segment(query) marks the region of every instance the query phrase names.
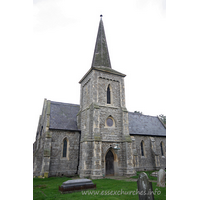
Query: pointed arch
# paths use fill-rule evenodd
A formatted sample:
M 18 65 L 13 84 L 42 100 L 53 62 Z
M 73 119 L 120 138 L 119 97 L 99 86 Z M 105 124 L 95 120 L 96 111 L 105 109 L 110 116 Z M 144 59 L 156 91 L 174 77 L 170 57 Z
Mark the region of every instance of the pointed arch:
M 104 171 L 105 169 L 104 173 L 106 174 L 106 156 L 110 150 L 111 153 L 112 151 L 112 153 L 114 157 L 114 175 L 118 175 L 118 156 L 112 146 L 113 145 L 107 145 L 109 146 L 105 147 L 104 154 Z
M 107 88 L 107 104 L 111 104 L 111 92 L 110 83 Z
M 160 144 L 161 152 L 161 156 L 164 156 L 164 152 L 163 147 L 164 146 L 162 140 Z
M 110 150 L 109 150 L 106 155 L 105 157 L 106 165 L 106 175 L 114 175 L 114 155 L 112 151 Z
M 118 157 L 113 148 L 112 147 L 108 147 L 106 151 L 104 151 L 105 156 L 106 158 L 106 154 L 110 151 L 113 153 L 114 157 L 114 161 L 117 161 L 118 163 Z M 105 162 L 105 159 L 104 160 Z
M 140 146 L 141 144 L 141 156 L 144 156 L 144 141 L 142 139 Z
M 68 140 L 66 137 L 63 139 L 62 146 L 62 157 L 64 158 L 68 158 L 68 147 L 69 149 L 68 145 L 69 147 Z

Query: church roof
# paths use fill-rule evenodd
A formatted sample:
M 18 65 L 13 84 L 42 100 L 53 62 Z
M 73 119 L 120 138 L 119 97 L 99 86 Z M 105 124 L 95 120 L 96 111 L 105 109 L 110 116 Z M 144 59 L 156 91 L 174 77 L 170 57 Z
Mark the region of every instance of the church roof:
M 63 103 L 51 101 L 50 118 L 50 129 L 65 130 L 78 131 L 82 131 L 77 128 L 77 115 L 81 106 L 74 104 Z M 146 136 L 144 135 L 153 136 L 166 136 L 166 129 L 159 119 L 158 117 L 144 115 L 132 113 L 133 112 L 128 112 L 129 118 L 129 134 L 132 135 L 141 135 Z
M 55 102 L 51 101 L 50 118 L 50 124 L 49 128 L 51 129 L 66 130 L 79 131 L 77 125 L 77 115 L 79 111 L 80 106 L 75 104 L 71 104 L 65 103 Z
M 130 112 L 128 113 L 129 117 L 129 134 L 132 135 L 138 135 L 159 136 L 166 136 L 166 128 L 162 123 L 158 117 L 145 115 Z

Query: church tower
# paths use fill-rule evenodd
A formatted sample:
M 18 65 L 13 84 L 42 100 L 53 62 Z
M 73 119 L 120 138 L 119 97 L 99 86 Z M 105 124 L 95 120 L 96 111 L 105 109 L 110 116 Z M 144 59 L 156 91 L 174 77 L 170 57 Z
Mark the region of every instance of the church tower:
M 133 166 L 132 142 L 129 133 L 129 129 L 128 112 L 125 103 L 125 97 L 124 78 L 126 75 L 112 69 L 105 35 L 103 22 L 101 17 L 100 21 L 91 68 L 89 70 L 80 81 L 81 87 L 80 106 L 80 110 L 77 116 L 78 127 L 81 131 L 80 148 L 80 153 L 79 174 L 81 178 L 88 177 L 93 178 L 101 178 L 107 175 L 132 176 L 135 172 Z

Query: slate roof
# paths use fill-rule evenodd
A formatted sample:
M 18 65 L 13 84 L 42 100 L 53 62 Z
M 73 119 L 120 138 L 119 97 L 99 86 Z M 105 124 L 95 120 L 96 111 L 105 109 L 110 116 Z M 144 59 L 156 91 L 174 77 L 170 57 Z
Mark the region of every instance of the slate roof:
M 77 127 L 77 115 L 79 111 L 80 106 L 76 104 L 72 104 L 56 102 L 51 101 L 50 118 L 50 129 L 67 130 L 75 130 L 80 131 Z
M 72 104 L 56 102 L 51 101 L 50 118 L 50 129 L 65 130 L 80 131 L 82 130 L 78 130 L 77 123 L 77 115 L 79 111 L 80 107 L 80 106 L 76 104 Z M 160 121 L 158 117 L 143 115 L 130 112 L 128 113 L 129 119 L 129 131 L 130 135 L 135 135 L 162 136 L 166 136 L 166 129 L 162 123 Z
M 157 136 L 166 136 L 166 129 L 164 125 L 161 122 L 158 117 L 151 116 L 138 114 L 129 112 L 128 114 L 129 116 L 129 134 L 132 135 L 140 135 Z

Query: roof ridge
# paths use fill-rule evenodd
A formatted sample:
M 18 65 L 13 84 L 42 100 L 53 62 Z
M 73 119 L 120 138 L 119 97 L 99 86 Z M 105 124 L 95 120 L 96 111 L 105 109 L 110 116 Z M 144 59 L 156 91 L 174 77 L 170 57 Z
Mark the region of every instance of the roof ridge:
M 136 115 L 140 115 L 149 117 L 153 117 L 157 118 L 157 116 L 147 115 L 138 113 L 130 112 L 128 110 L 128 113 Z
M 58 104 L 69 105 L 76 106 L 80 106 L 80 104 L 67 103 L 61 102 L 51 101 L 52 104 Z

